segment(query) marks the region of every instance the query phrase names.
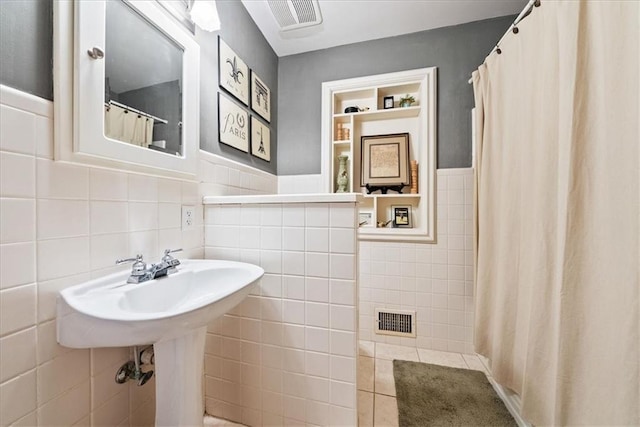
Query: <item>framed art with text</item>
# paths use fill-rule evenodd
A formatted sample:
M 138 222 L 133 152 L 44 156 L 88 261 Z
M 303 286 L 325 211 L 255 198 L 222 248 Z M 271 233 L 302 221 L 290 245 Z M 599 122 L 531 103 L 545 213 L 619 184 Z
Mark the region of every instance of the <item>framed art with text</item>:
M 248 107 L 249 103 L 249 69 L 245 62 L 218 36 L 218 50 L 219 54 L 218 63 L 219 86 L 235 97 Z
M 249 119 L 247 111 L 238 105 L 219 91 L 218 96 L 218 123 L 219 141 L 225 144 L 244 152 L 248 152 L 249 138 Z

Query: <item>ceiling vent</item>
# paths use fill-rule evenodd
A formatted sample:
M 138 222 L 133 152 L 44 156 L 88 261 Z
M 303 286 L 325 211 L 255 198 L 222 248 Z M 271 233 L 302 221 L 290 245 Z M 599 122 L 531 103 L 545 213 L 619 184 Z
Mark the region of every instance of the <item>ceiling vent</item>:
M 318 2 L 317 0 L 267 0 L 270 8 L 282 32 L 294 30 L 318 25 L 322 23 L 322 18 Z

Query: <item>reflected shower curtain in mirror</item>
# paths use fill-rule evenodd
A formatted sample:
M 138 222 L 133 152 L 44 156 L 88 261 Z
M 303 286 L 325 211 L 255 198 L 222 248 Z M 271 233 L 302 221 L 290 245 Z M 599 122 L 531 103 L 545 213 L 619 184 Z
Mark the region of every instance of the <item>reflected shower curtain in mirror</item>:
M 518 25 L 520 33 L 508 35 L 501 45 L 502 55 L 492 53 L 473 75 L 476 109 L 476 139 L 477 147 L 475 216 L 476 236 L 476 307 L 474 340 L 477 352 L 489 358 L 494 379 L 520 395 L 522 416 L 536 425 L 640 425 L 640 320 L 639 316 L 640 156 L 639 101 L 640 1 L 544 1 Z
M 153 139 L 153 128 L 154 120 L 116 105 L 105 105 L 105 116 L 104 123 L 105 135 L 110 138 L 146 148 L 150 145 Z

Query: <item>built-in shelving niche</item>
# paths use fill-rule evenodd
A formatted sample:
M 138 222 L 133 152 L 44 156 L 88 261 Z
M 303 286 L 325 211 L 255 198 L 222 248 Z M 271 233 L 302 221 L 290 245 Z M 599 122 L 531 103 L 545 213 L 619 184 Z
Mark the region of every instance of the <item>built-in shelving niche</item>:
M 435 242 L 436 140 L 436 67 L 329 82 L 323 83 L 322 131 L 323 153 L 323 174 L 327 192 L 337 192 L 338 156 L 346 154 L 349 158 L 347 167 L 349 178 L 348 191 L 365 193 L 364 201 L 360 206 L 360 212 L 372 212 L 374 225 L 368 224 L 359 228 L 359 238 L 365 240 L 385 240 Z M 367 195 L 365 188 L 360 186 L 361 136 L 406 133 L 410 135 L 410 160 L 417 160 L 419 165 L 418 194 L 378 193 Z M 412 209 L 412 228 L 379 228 L 374 224 L 380 221 L 385 223 L 391 219 L 391 207 L 396 205 L 410 205 Z M 407 94 L 412 95 L 416 101 L 409 107 L 399 107 L 399 100 Z M 394 108 L 384 109 L 384 97 L 394 97 Z M 349 131 L 348 137 L 339 138 L 338 126 Z M 345 108 L 359 106 L 360 112 L 345 113 Z M 402 193 L 408 193 L 410 188 L 405 188 Z

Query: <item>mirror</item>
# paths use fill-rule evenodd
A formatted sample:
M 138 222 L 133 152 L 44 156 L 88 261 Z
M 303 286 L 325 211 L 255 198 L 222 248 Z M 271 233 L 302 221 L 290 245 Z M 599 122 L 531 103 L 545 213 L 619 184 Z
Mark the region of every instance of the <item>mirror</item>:
M 54 121 L 55 159 L 59 160 L 188 179 L 196 176 L 199 144 L 199 67 L 200 49 L 192 34 L 162 8 L 159 2 L 144 0 L 94 0 L 54 2 Z
M 119 141 L 176 155 L 182 155 L 182 65 L 183 49 L 156 27 L 121 0 L 106 2 L 106 14 L 105 69 L 105 106 L 104 133 L 106 137 Z

